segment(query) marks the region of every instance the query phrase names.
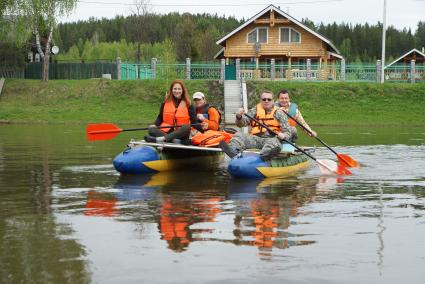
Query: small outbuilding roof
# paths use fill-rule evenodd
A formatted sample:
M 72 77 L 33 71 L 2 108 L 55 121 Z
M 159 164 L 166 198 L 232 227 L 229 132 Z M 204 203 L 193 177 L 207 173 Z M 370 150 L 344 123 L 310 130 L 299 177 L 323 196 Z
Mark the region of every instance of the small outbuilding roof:
M 416 54 L 416 56 L 422 57 L 425 61 L 425 53 L 422 52 L 415 48 L 407 52 L 389 64 L 384 67 L 386 68 L 396 63 L 402 59 L 409 56 L 410 55 Z

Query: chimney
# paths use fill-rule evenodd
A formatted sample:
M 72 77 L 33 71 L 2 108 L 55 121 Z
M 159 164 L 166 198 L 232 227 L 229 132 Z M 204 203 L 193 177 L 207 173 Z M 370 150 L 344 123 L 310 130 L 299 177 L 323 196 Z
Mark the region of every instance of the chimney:
M 425 53 L 425 47 L 422 47 L 422 53 Z

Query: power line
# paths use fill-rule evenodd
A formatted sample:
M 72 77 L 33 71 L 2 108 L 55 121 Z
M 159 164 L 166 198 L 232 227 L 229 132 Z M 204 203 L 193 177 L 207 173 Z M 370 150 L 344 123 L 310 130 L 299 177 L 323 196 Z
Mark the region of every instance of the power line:
M 267 4 L 261 3 L 257 3 L 235 4 L 163 4 L 147 3 L 144 5 L 155 7 L 231 7 L 254 6 L 264 6 Z M 334 2 L 342 2 L 346 0 L 312 0 L 314 1 L 309 1 L 287 2 L 275 3 L 275 5 L 288 5 L 309 4 L 325 3 Z M 108 2 L 84 0 L 78 0 L 79 3 L 90 4 L 113 5 L 130 6 L 134 6 L 139 4 L 136 3 L 132 3 L 112 2 Z

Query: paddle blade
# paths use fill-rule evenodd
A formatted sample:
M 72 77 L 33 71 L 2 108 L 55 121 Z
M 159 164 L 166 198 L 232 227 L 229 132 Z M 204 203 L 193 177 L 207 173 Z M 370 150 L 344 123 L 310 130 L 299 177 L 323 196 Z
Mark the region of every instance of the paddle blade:
M 352 172 L 347 169 L 347 168 L 342 165 L 338 165 L 336 173 L 339 175 L 352 175 Z
M 329 175 L 336 173 L 338 167 L 337 163 L 331 160 L 316 159 L 320 170 L 322 174 Z
M 323 159 L 319 160 L 318 158 L 317 162 L 319 166 L 319 168 L 322 173 L 322 174 L 329 175 L 337 174 L 338 175 L 350 175 L 352 174 L 349 170 L 342 166 L 331 160 L 327 160 Z
M 337 154 L 338 160 L 341 165 L 347 167 L 357 168 L 359 167 L 359 163 L 355 160 L 349 156 L 345 154 Z
M 86 136 L 88 141 L 108 140 L 112 139 L 117 136 L 121 131 L 122 133 L 122 129 L 111 123 L 103 123 L 99 124 L 88 124 L 86 128 Z

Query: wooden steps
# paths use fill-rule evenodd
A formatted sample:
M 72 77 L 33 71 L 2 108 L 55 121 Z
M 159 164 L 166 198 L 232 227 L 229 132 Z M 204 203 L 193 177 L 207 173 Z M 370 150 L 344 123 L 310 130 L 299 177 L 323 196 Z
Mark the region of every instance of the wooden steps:
M 225 123 L 228 124 L 234 124 L 235 122 L 235 113 L 238 109 L 242 107 L 242 101 L 241 96 L 242 92 L 240 82 L 239 80 L 225 80 L 224 83 L 224 104 L 225 108 L 224 112 L 225 118 Z

